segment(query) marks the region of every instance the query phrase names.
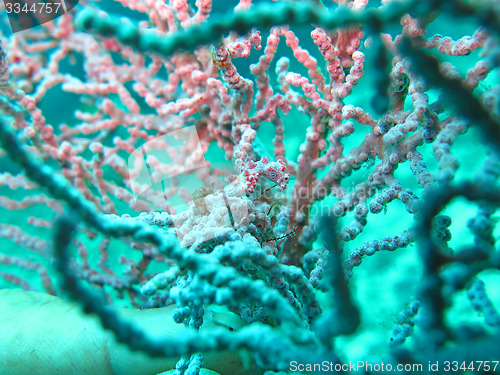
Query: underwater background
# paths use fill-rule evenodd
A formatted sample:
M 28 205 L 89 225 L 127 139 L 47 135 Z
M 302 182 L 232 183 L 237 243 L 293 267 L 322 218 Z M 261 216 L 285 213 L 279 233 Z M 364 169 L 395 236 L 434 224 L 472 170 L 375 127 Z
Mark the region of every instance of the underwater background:
M 0 287 L 3 292 L 15 289 L 45 293 L 36 298 L 29 294 L 0 294 L 0 328 L 10 327 L 0 347 L 0 374 L 40 373 L 153 374 L 163 372 L 194 375 L 206 368 L 220 374 L 355 373 L 500 373 L 500 265 L 499 240 L 500 54 L 500 9 L 496 1 L 266 1 L 105 0 L 83 1 L 51 22 L 13 33 L 15 6 L 6 1 L 2 7 L 0 74 Z M 61 330 L 66 318 L 75 325 L 86 324 L 121 344 L 109 348 L 120 353 L 108 368 L 95 359 L 102 353 L 81 350 L 79 334 Z M 64 342 L 80 363 L 59 357 L 57 342 Z M 146 366 L 148 356 L 174 359 Z M 38 308 L 60 305 L 48 318 Z M 63 316 L 75 306 L 86 311 L 69 318 Z M 165 312 L 160 319 L 149 310 Z

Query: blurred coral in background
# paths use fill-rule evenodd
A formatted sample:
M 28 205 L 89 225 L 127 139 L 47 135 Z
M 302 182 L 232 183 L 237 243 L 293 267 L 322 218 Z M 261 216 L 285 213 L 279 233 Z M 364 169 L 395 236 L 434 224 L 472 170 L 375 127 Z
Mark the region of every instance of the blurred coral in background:
M 457 361 L 471 372 L 488 371 L 480 361 L 491 361 L 491 372 L 499 359 L 500 287 L 498 233 L 500 119 L 500 10 L 494 1 L 374 1 L 370 0 L 239 2 L 226 14 L 227 6 L 211 0 L 119 0 L 84 2 L 52 22 L 11 35 L 4 19 L 0 68 L 1 151 L 0 196 L 0 287 L 35 290 L 79 301 L 130 346 L 157 355 L 178 357 L 177 374 L 197 374 L 203 360 L 196 353 L 246 350 L 255 372 L 350 372 L 349 362 L 363 361 L 358 373 L 371 373 L 368 364 L 390 364 L 393 371 L 420 372 L 397 366 L 423 364 L 422 372 L 432 372 L 427 362 Z M 136 340 L 121 319 L 110 320 L 102 304 L 145 310 L 174 305 L 174 321 L 197 330 L 217 304 L 244 321 L 239 330 L 222 323 L 215 330 L 164 341 Z M 333 368 L 298 367 L 328 361 Z

